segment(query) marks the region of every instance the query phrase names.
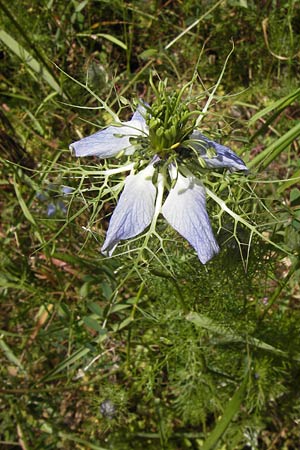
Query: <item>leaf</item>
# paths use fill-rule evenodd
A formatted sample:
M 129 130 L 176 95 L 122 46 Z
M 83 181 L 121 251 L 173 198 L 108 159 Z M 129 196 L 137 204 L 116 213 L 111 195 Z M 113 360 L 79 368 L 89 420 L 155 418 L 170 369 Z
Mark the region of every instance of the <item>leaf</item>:
M 119 331 L 126 327 L 132 322 L 133 322 L 133 318 L 130 316 L 125 319 L 120 323 L 114 324 L 112 327 L 114 331 Z
M 110 311 L 110 313 L 114 313 L 120 311 L 121 311 L 130 307 L 132 306 L 128 304 L 115 304 L 117 305 L 113 305 Z
M 278 187 L 277 192 L 279 194 L 280 194 L 290 187 L 295 184 L 299 184 L 300 182 L 300 169 L 297 169 L 291 177 L 285 181 Z
M 257 235 L 263 240 L 267 242 L 284 253 L 289 254 L 291 254 L 289 252 L 276 243 L 269 239 L 269 238 L 259 231 L 257 227 L 246 220 L 241 216 L 237 214 L 228 207 L 224 200 L 223 200 L 219 197 L 206 186 L 206 192 L 210 198 L 211 198 L 219 205 L 221 209 L 230 215 L 237 223 L 240 222 L 246 227 L 253 233 Z
M 21 194 L 17 180 L 16 176 L 14 176 L 14 187 L 17 199 L 24 215 L 29 222 L 34 226 L 36 230 L 36 234 L 38 238 L 41 243 L 44 243 L 43 239 L 40 233 L 39 233 L 37 225 L 34 218 L 31 213 L 26 204 Z
M 300 203 L 300 190 L 297 188 L 293 188 L 290 193 L 290 200 L 291 206 L 298 206 Z
M 14 53 L 27 65 L 37 73 L 41 77 L 46 81 L 48 85 L 58 93 L 62 94 L 61 88 L 50 73 L 46 68 L 46 67 L 41 64 L 22 46 L 4 30 L 0 30 L 0 40 Z
M 169 49 L 174 44 L 193 28 L 199 24 L 202 20 L 211 14 L 211 12 L 221 4 L 223 0 L 219 0 L 199 18 L 197 19 L 190 25 L 185 29 L 175 38 L 165 46 L 165 50 Z
M 249 124 L 251 126 L 259 119 L 264 116 L 275 110 L 278 110 L 280 114 L 280 112 L 300 97 L 300 88 L 298 88 L 290 94 L 274 102 L 270 105 L 258 112 L 250 119 Z
M 300 121 L 296 125 L 278 139 L 276 140 L 260 153 L 251 161 L 247 164 L 249 168 L 259 166 L 259 170 L 261 171 L 267 168 L 271 162 L 279 156 L 292 142 L 300 136 Z
M 149 48 L 151 49 L 148 49 L 144 51 L 139 55 L 141 59 L 145 59 L 150 58 L 157 56 L 158 52 L 158 50 L 153 48 Z
M 103 309 L 98 303 L 94 302 L 91 302 L 87 305 L 91 312 L 95 314 L 100 317 L 103 317 Z
M 232 397 L 225 408 L 224 413 L 221 419 L 217 423 L 215 427 L 206 440 L 200 450 L 210 450 L 214 448 L 223 434 L 224 434 L 228 426 L 238 412 L 245 395 L 247 382 L 247 377 L 246 375 L 241 384 Z
M 282 357 L 287 358 L 291 357 L 288 353 L 269 344 L 261 340 L 247 335 L 243 336 L 227 328 L 223 325 L 216 322 L 210 318 L 204 315 L 194 312 L 190 312 L 186 318 L 197 326 L 204 328 L 214 333 L 219 334 L 228 339 L 232 342 L 237 342 L 244 343 L 251 346 L 270 352 Z M 291 356 L 293 359 L 299 362 L 300 360 L 300 355 Z
M 75 363 L 79 363 L 91 350 L 91 348 L 86 346 L 87 347 L 82 347 L 80 348 L 67 358 L 63 361 L 60 363 L 40 380 L 42 382 L 48 381 L 52 380 L 54 376 L 55 376 L 64 370 L 66 370 L 75 365 Z M 100 333 L 98 337 L 93 342 L 93 344 L 99 344 L 105 340 L 107 336 L 107 332 L 103 328 L 103 333 Z
M 126 51 L 127 49 L 127 45 L 123 42 L 114 36 L 109 34 L 103 33 L 78 33 L 77 36 L 84 37 L 89 37 L 93 38 L 96 37 L 101 37 L 107 40 L 120 47 L 124 50 Z
M 98 332 L 99 332 L 103 329 L 101 325 L 98 322 L 98 321 L 89 316 L 85 316 L 84 318 L 83 316 L 83 321 L 85 325 L 89 328 Z
M 20 361 L 14 354 L 10 347 L 5 343 L 3 339 L 0 338 L 0 348 L 3 352 L 8 360 L 9 361 L 23 371 L 24 371 L 24 368 Z

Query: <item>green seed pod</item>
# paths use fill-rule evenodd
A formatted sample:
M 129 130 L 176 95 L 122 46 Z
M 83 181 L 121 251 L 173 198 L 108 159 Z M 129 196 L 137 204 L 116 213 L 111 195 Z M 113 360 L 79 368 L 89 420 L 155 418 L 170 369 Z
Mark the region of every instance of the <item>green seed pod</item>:
M 159 137 L 163 136 L 165 132 L 164 128 L 161 126 L 156 130 L 156 135 Z
M 172 141 L 173 133 L 172 135 L 172 131 L 169 127 L 169 129 L 167 129 L 164 131 L 164 135 L 165 137 L 168 141 Z
M 160 124 L 160 120 L 156 118 L 152 117 L 149 122 L 149 129 L 152 129 L 158 127 Z

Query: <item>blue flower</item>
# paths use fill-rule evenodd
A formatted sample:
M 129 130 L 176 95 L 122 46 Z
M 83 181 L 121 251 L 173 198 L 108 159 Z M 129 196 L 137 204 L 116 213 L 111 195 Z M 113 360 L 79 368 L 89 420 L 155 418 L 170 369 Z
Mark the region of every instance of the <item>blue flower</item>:
M 36 198 L 47 205 L 47 216 L 52 217 L 58 215 L 67 215 L 67 206 L 65 205 L 64 201 L 60 199 L 61 194 L 64 198 L 65 197 L 71 194 L 74 190 L 74 188 L 67 186 L 61 186 L 50 184 L 45 190 L 37 193 Z
M 130 121 L 121 122 L 71 144 L 70 149 L 74 151 L 76 156 L 97 156 L 102 159 L 116 156 L 120 154 L 133 155 L 138 148 L 149 148 L 149 161 L 146 167 L 136 172 L 133 163 L 131 173 L 126 179 L 124 188 L 111 218 L 105 241 L 101 249 L 104 254 L 112 255 L 113 251 L 120 241 L 135 237 L 144 231 L 150 224 L 153 229 L 160 212 L 175 230 L 186 239 L 197 252 L 199 260 L 204 264 L 219 252 L 219 247 L 214 236 L 206 209 L 206 195 L 204 185 L 186 167 L 180 168 L 180 149 L 187 150 L 202 161 L 207 168 L 227 168 L 232 171 L 238 170 L 247 171 L 245 164 L 232 150 L 211 140 L 196 130 L 191 130 L 187 137 L 181 129 L 179 143 L 175 127 L 165 133 L 163 145 L 158 140 L 160 131 L 156 133 L 149 127 L 154 137 L 155 145 L 151 143 L 151 134 L 146 120 L 147 112 L 144 107 L 140 106 Z M 170 185 L 169 192 L 164 202 L 163 195 L 165 188 Z M 158 119 L 154 118 L 151 123 L 157 125 Z M 171 182 L 167 183 L 167 171 Z M 165 141 L 170 138 L 166 147 Z M 150 135 L 150 143 L 146 141 Z M 173 145 L 168 144 L 174 141 Z

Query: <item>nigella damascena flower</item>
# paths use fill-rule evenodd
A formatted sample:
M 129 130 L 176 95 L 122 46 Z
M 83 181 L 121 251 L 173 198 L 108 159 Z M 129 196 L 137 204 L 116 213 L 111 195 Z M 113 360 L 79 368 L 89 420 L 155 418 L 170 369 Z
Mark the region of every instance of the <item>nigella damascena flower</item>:
M 177 101 L 164 102 L 158 101 L 156 105 L 139 107 L 130 121 L 121 122 L 71 144 L 70 148 L 74 151 L 76 156 L 97 156 L 101 158 L 115 157 L 121 154 L 132 155 L 136 162 L 131 167 L 131 172 L 125 181 L 123 191 L 111 218 L 105 241 L 101 249 L 104 254 L 111 255 L 119 242 L 136 236 L 143 232 L 150 224 L 155 226 L 158 214 L 161 213 L 170 225 L 191 244 L 196 251 L 200 261 L 204 264 L 220 251 L 214 235 L 206 209 L 206 195 L 205 188 L 199 179 L 193 175 L 185 161 L 191 159 L 201 163 L 202 168 L 227 168 L 232 171 L 247 169 L 243 161 L 230 149 L 209 139 L 198 131 L 187 125 L 188 113 L 186 108 L 180 109 Z M 134 168 L 139 166 L 135 154 L 140 154 L 140 161 L 144 166 L 140 171 Z M 165 199 L 163 193 L 167 188 L 169 192 Z
M 65 197 L 73 193 L 74 188 L 67 186 L 61 186 L 53 184 L 50 184 L 45 190 L 37 193 L 36 198 L 42 202 L 47 206 L 47 216 L 52 217 L 58 215 L 67 215 L 67 206 L 61 197 Z

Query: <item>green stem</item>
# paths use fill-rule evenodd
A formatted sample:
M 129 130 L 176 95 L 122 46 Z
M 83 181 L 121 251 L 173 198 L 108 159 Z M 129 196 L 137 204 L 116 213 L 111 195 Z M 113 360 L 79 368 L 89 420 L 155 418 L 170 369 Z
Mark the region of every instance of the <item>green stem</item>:
M 214 97 L 216 91 L 220 84 L 224 74 L 228 62 L 231 55 L 234 50 L 234 44 L 232 41 L 232 48 L 231 50 L 227 56 L 220 75 L 215 86 L 214 87 L 203 109 L 196 122 L 195 126 L 198 127 L 208 109 Z

